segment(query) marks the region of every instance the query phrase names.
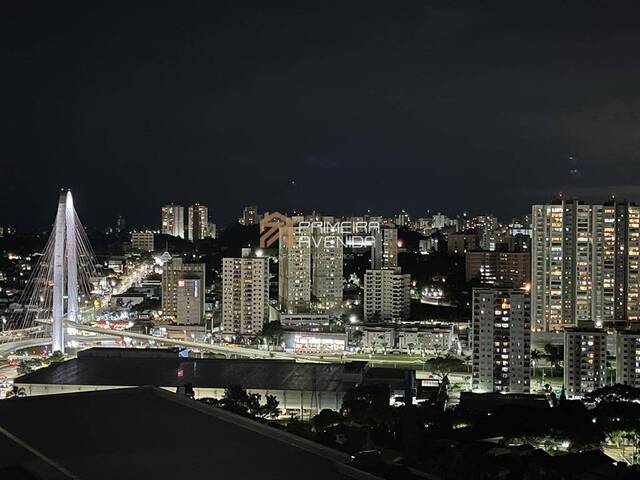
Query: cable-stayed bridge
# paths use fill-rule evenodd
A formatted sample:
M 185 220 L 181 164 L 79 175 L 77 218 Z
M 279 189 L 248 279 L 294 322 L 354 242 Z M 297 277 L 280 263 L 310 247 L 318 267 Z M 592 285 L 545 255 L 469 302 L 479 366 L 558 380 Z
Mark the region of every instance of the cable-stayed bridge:
M 0 336 L 0 344 L 39 338 L 51 339 L 52 351 L 65 352 L 65 331 L 63 323 L 64 317 L 73 322 L 82 322 L 84 315 L 88 312 L 93 312 L 91 301 L 98 293 L 95 287 L 99 274 L 98 264 L 88 239 L 75 210 L 71 191 L 67 190 L 60 194 L 54 226 L 44 249 L 18 302 L 19 307 L 10 314 L 5 329 Z
M 240 356 L 254 358 L 272 358 L 306 360 L 315 359 L 310 355 L 301 355 L 261 350 L 230 345 L 223 345 L 157 337 L 138 333 L 90 326 L 94 316 L 94 302 L 102 305 L 111 292 L 98 289 L 99 265 L 73 205 L 73 199 L 70 189 L 60 193 L 54 226 L 41 256 L 18 302 L 19 307 L 12 312 L 5 329 L 0 335 L 0 354 L 24 348 L 51 344 L 52 351 L 64 353 L 70 328 L 96 335 L 111 337 L 127 337 L 145 341 L 154 345 L 158 344 L 180 346 L 232 356 Z M 95 341 L 95 336 L 87 336 L 86 341 Z M 77 339 L 83 340 L 81 336 L 73 336 Z

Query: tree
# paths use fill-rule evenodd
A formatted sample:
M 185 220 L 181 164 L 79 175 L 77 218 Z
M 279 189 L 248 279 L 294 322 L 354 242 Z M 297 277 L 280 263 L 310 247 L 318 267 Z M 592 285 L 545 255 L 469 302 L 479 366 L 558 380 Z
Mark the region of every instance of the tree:
M 319 432 L 331 427 L 341 424 L 344 420 L 341 414 L 333 410 L 327 409 L 323 409 L 316 415 L 311 419 L 311 423 L 315 431 Z
M 265 397 L 265 404 L 261 405 L 259 411 L 259 415 L 263 418 L 275 418 L 279 416 L 280 412 L 279 406 L 279 402 L 275 396 L 267 394 Z
M 351 335 L 352 339 L 357 346 L 360 346 L 361 344 L 362 339 L 364 335 L 364 332 L 360 330 L 355 330 Z
M 242 415 L 247 415 L 249 410 L 249 396 L 246 389 L 239 385 L 232 385 L 225 389 L 224 395 L 220 402 L 221 407 Z
M 18 375 L 24 375 L 33 372 L 36 368 L 40 366 L 40 362 L 36 360 L 22 360 L 18 363 L 17 370 Z
M 564 345 L 558 345 L 546 344 L 544 347 L 545 352 L 547 355 L 552 367 L 552 374 L 555 374 L 555 368 L 558 366 L 559 362 L 563 360 L 564 356 Z
M 453 371 L 459 371 L 463 370 L 464 364 L 464 360 L 448 355 L 444 357 L 435 357 L 428 359 L 425 363 L 425 367 L 429 370 L 443 377 Z
M 585 400 L 596 403 L 605 402 L 636 402 L 640 401 L 640 389 L 629 385 L 615 384 L 616 385 L 607 386 L 593 391 L 585 395 Z
M 532 362 L 533 368 L 533 375 L 535 378 L 536 372 L 536 366 L 541 358 L 541 353 L 536 349 L 535 349 L 531 351 L 530 357 Z
M 278 416 L 280 412 L 279 407 L 279 402 L 274 395 L 266 395 L 264 404 L 261 404 L 262 395 L 254 393 L 248 393 L 241 385 L 233 385 L 225 389 L 224 397 L 218 402 L 221 407 L 244 416 L 265 418 L 269 417 L 274 418 Z
M 55 351 L 49 356 L 48 361 L 51 363 L 57 362 L 61 362 L 65 360 L 64 354 L 63 353 L 59 351 Z
M 284 332 L 284 330 L 279 320 L 274 321 L 264 324 L 260 335 L 268 344 L 276 345 L 280 343 L 280 339 Z

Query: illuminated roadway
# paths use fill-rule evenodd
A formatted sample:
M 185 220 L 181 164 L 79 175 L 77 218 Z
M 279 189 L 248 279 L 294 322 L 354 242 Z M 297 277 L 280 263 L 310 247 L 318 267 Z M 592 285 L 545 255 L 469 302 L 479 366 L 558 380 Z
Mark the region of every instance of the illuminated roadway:
M 234 355 L 253 358 L 275 358 L 280 359 L 310 361 L 326 363 L 324 360 L 320 360 L 316 357 L 308 355 L 291 354 L 287 353 L 244 348 L 239 346 L 211 344 L 186 340 L 171 339 L 126 331 L 107 329 L 85 325 L 80 325 L 69 321 L 65 321 L 66 325 L 75 329 L 94 333 L 122 337 L 127 337 L 152 342 L 191 348 L 227 355 Z
M 315 356 L 306 354 L 294 354 L 281 352 L 252 349 L 234 345 L 223 345 L 185 340 L 173 339 L 132 332 L 124 330 L 117 330 L 80 324 L 68 320 L 64 320 L 65 325 L 76 330 L 97 334 L 99 336 L 73 336 L 67 335 L 67 339 L 76 340 L 80 342 L 94 342 L 114 337 L 127 337 L 133 339 L 142 340 L 152 343 L 171 345 L 184 347 L 226 355 L 232 355 L 252 358 L 281 359 L 303 361 L 310 361 L 322 363 L 337 362 L 341 363 L 342 359 L 334 359 L 330 360 L 320 359 Z M 20 349 L 51 344 L 51 337 L 31 338 L 22 339 L 23 332 L 14 331 L 11 335 L 5 337 L 5 339 L 17 339 L 14 341 L 0 344 L 0 355 Z M 50 320 L 41 319 L 37 322 L 44 324 L 51 324 Z M 29 330 L 41 329 L 41 327 L 35 327 Z

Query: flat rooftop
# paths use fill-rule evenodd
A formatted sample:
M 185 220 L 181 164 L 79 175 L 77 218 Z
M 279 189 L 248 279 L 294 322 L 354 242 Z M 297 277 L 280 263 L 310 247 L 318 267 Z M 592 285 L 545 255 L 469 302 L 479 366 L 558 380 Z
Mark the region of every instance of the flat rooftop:
M 318 479 L 353 479 L 354 470 L 344 465 L 349 459 L 347 455 L 277 429 L 154 387 L 135 388 L 22 398 L 0 402 L 0 458 L 0 477 L 13 478 L 76 478 L 96 480 L 151 478 L 158 479 L 203 478 Z M 377 478 L 362 472 L 357 472 L 358 478 Z
M 359 377 L 365 369 L 365 363 L 345 364 L 298 363 L 293 361 L 283 360 L 201 359 L 177 357 L 177 353 L 159 353 L 155 355 L 143 352 L 139 354 L 134 350 L 92 349 L 79 354 L 78 358 L 54 364 L 17 378 L 15 384 L 66 385 L 145 386 L 177 387 L 190 383 L 196 388 L 223 388 L 233 385 L 240 385 L 247 389 L 321 391 L 330 392 L 343 392 L 353 387 L 355 383 L 354 378 Z

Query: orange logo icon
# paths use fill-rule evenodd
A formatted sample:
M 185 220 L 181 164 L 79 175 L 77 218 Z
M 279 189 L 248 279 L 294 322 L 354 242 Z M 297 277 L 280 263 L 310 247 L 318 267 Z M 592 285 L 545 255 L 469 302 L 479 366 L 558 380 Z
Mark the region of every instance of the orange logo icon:
M 272 245 L 278 239 L 285 242 L 286 247 L 290 247 L 293 245 L 294 237 L 294 231 L 292 219 L 278 212 L 270 213 L 266 211 L 260 221 L 260 248 L 266 248 Z

